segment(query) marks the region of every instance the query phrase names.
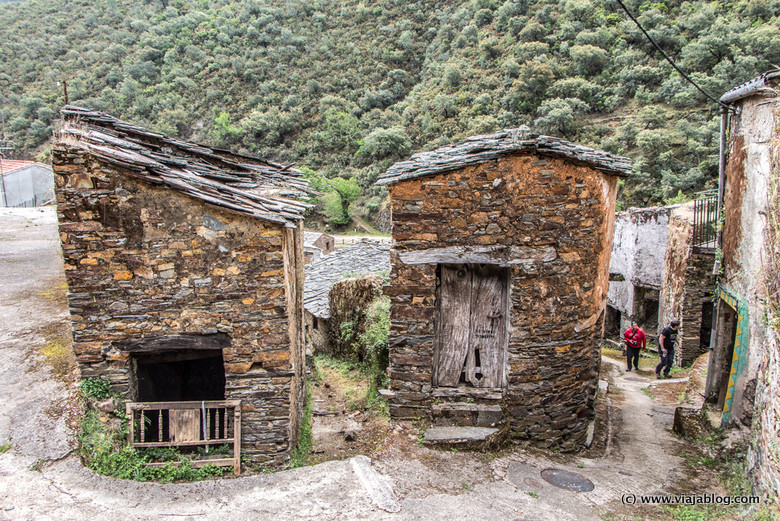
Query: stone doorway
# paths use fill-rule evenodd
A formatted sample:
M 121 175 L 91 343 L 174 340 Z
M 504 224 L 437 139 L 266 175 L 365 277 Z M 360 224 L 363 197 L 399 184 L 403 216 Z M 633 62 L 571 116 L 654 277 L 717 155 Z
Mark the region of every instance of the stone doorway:
M 647 333 L 649 337 L 655 337 L 658 327 L 660 293 L 658 289 L 646 287 L 634 284 L 633 320 L 637 321 L 640 327 Z
M 439 264 L 437 268 L 437 310 L 434 349 L 434 385 L 441 387 L 455 387 L 460 385 L 489 388 L 500 388 L 505 386 L 505 355 L 507 344 L 507 320 L 509 312 L 509 269 L 487 264 Z
M 137 401 L 150 402 L 225 400 L 225 376 L 222 351 L 197 351 L 185 350 L 181 351 L 139 355 L 134 357 L 136 378 Z
M 230 346 L 230 338 L 224 333 L 206 335 L 188 334 L 129 340 L 118 343 L 118 348 L 130 353 L 131 381 L 131 394 L 133 401 L 144 402 L 163 402 L 225 400 L 226 377 L 222 350 Z
M 604 331 L 604 336 L 608 338 L 612 337 L 621 338 L 621 312 L 613 306 L 607 305 L 606 309 Z
M 737 311 L 721 299 L 719 304 L 716 345 L 719 347 L 711 353 L 710 369 L 711 377 L 708 383 L 707 400 L 711 403 L 715 403 L 718 411 L 722 411 L 727 400 L 736 341 L 737 323 Z

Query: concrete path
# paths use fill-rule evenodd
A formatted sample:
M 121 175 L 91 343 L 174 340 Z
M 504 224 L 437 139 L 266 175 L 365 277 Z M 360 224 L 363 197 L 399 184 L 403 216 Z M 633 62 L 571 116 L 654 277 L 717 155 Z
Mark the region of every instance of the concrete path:
M 53 208 L 0 211 L 0 352 L 0 445 L 10 439 L 13 448 L 0 455 L 0 520 L 190 520 L 305 519 L 426 520 L 481 519 L 519 521 L 599 520 L 603 514 L 620 508 L 622 494 L 661 493 L 680 475 L 679 442 L 669 433 L 672 409 L 655 405 L 640 389 L 652 382 L 610 368 L 611 361 L 605 359 L 602 377 L 609 372 L 620 391 L 611 408 L 613 433 L 606 456 L 594 460 L 513 448 L 495 454 L 457 453 L 418 447 L 416 428 L 407 424 L 394 426 L 385 445 L 371 460 L 363 456 L 284 472 L 185 484 L 165 485 L 124 481 L 100 476 L 84 468 L 73 450 L 76 442 L 68 412 L 75 409 L 76 389 L 71 375 L 54 376 L 42 350 L 57 325 L 67 324 L 67 308 L 54 290 L 63 283 L 62 267 Z M 581 475 L 594 483 L 594 491 L 580 493 L 557 488 L 542 480 L 541 471 L 548 468 L 564 469 Z

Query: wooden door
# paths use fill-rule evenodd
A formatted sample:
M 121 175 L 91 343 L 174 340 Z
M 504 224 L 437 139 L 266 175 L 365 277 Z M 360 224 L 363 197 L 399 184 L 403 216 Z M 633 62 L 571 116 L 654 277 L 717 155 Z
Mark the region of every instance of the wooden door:
M 491 265 L 465 265 L 441 265 L 434 364 L 434 384 L 441 386 L 456 386 L 462 381 L 477 387 L 503 387 L 508 305 L 508 270 Z

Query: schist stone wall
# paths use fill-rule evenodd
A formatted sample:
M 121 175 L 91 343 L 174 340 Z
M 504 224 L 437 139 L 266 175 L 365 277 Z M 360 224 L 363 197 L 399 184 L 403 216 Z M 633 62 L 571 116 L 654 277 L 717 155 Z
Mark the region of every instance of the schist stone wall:
M 400 181 L 390 186 L 394 245 L 390 283 L 384 290 L 391 297 L 390 355 L 391 415 L 396 418 L 430 417 L 442 401 L 455 400 L 495 406 L 513 437 L 528 440 L 540 446 L 573 449 L 584 441 L 589 421 L 593 418 L 600 362 L 599 350 L 595 339 L 599 337 L 608 285 L 608 270 L 614 220 L 617 177 L 558 158 L 548 158 L 531 153 L 506 155 L 454 171 Z M 507 349 L 502 370 L 503 384 L 489 389 L 464 385 L 446 388 L 433 386 L 437 304 L 437 276 L 443 264 L 462 264 L 503 266 L 508 272 Z
M 659 328 L 667 327 L 673 319 L 680 320 L 680 332 L 677 338 L 674 364 L 682 366 L 692 364 L 697 357 L 708 351 L 712 321 L 712 295 L 715 282 L 713 271 L 715 255 L 713 250 L 700 249 L 693 246 L 693 203 L 689 203 L 673 209 L 670 217 L 668 237 L 668 252 L 666 257 L 659 315 Z
M 94 158 L 82 148 L 58 144 L 53 151 L 59 219 L 73 329 L 75 354 L 83 377 L 104 377 L 127 399 L 135 399 L 133 349 L 141 349 L 147 339 L 151 345 L 179 343 L 186 350 L 188 334 L 200 340 L 227 336 L 229 340 L 222 349 L 225 375 L 225 399 L 242 399 L 242 451 L 251 461 L 273 465 L 286 461 L 297 439 L 304 394 L 301 319 L 303 271 L 301 229 L 266 223 L 247 215 L 211 206 L 175 191 L 140 181 Z

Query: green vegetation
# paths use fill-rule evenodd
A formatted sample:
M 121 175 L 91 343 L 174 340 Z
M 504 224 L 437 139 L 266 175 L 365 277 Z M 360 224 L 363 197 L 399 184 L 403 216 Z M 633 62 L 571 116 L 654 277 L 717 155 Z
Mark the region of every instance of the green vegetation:
M 354 180 L 362 194 L 357 202 L 331 195 L 324 200 L 333 224 L 346 220 L 350 205 L 369 217 L 376 216 L 386 192 L 373 184 L 378 174 L 413 151 L 433 148 L 466 136 L 523 124 L 635 159 L 634 174 L 622 187 L 621 200 L 626 206 L 659 203 L 714 186 L 717 168 L 717 109 L 667 64 L 614 2 L 585 0 L 471 0 L 445 1 L 355 0 L 179 0 L 172 2 L 113 0 L 0 2 L 0 49 L 4 58 L 0 71 L 4 101 L 0 114 L 1 138 L 15 140 L 19 156 L 44 158 L 63 98 L 62 81 L 67 81 L 70 102 L 98 109 L 165 133 L 310 167 L 328 179 Z M 658 1 L 627 0 L 628 7 L 674 60 L 715 97 L 780 62 L 780 3 L 776 0 Z
M 289 468 L 293 469 L 308 465 L 309 459 L 313 445 L 312 420 L 312 396 L 311 389 L 307 387 L 307 390 L 302 419 L 299 431 L 299 435 L 298 444 L 292 452 L 289 464 Z
M 158 481 L 169 482 L 182 480 L 193 481 L 221 475 L 231 470 L 231 468 L 208 465 L 197 469 L 192 467 L 191 460 L 173 448 L 134 449 L 126 445 L 127 433 L 126 419 L 122 418 L 120 427 L 111 427 L 109 418 L 101 415 L 96 411 L 91 409 L 86 412 L 82 421 L 79 438 L 82 457 L 86 466 L 98 473 L 108 476 L 139 481 Z M 152 467 L 145 465 L 154 462 L 165 462 L 169 464 Z M 119 412 L 115 410 L 115 416 L 123 417 Z
M 110 383 L 108 380 L 100 378 L 86 378 L 79 383 L 79 389 L 85 397 L 97 400 L 106 400 L 111 396 Z
M 10 438 L 8 441 L 0 444 L 0 454 L 2 454 L 6 452 L 11 449 L 12 445 Z
M 719 476 L 728 496 L 751 496 L 753 492 L 746 473 L 746 459 L 747 445 L 738 443 L 726 448 L 722 445 L 725 430 L 717 429 L 709 435 L 698 439 L 692 447 L 693 452 L 686 451 L 682 453 L 686 465 L 693 467 L 695 472 L 702 467 L 717 469 Z M 707 505 L 694 505 L 662 506 L 658 507 L 661 512 L 665 513 L 668 519 L 678 521 L 730 521 L 734 520 L 751 521 L 766 521 L 777 519 L 777 506 L 763 501 L 757 505 L 731 505 L 727 506 Z
M 341 322 L 339 334 L 340 339 L 349 349 L 341 355 L 342 359 L 324 356 L 318 357 L 319 363 L 340 371 L 350 378 L 355 378 L 355 370 L 368 379 L 368 386 L 364 397 L 352 397 L 350 409 L 369 409 L 387 415 L 387 402 L 379 394 L 379 390 L 386 387 L 388 383 L 387 369 L 389 364 L 388 339 L 390 302 L 387 296 L 377 296 L 365 310 L 357 310 L 353 319 Z
M 365 331 L 360 335 L 360 340 L 365 347 L 366 357 L 364 362 L 370 379 L 369 384 L 369 396 L 378 397 L 378 390 L 387 387 L 388 383 L 387 369 L 389 364 L 388 338 L 390 302 L 389 297 L 384 296 L 374 300 L 368 309 L 366 316 Z

